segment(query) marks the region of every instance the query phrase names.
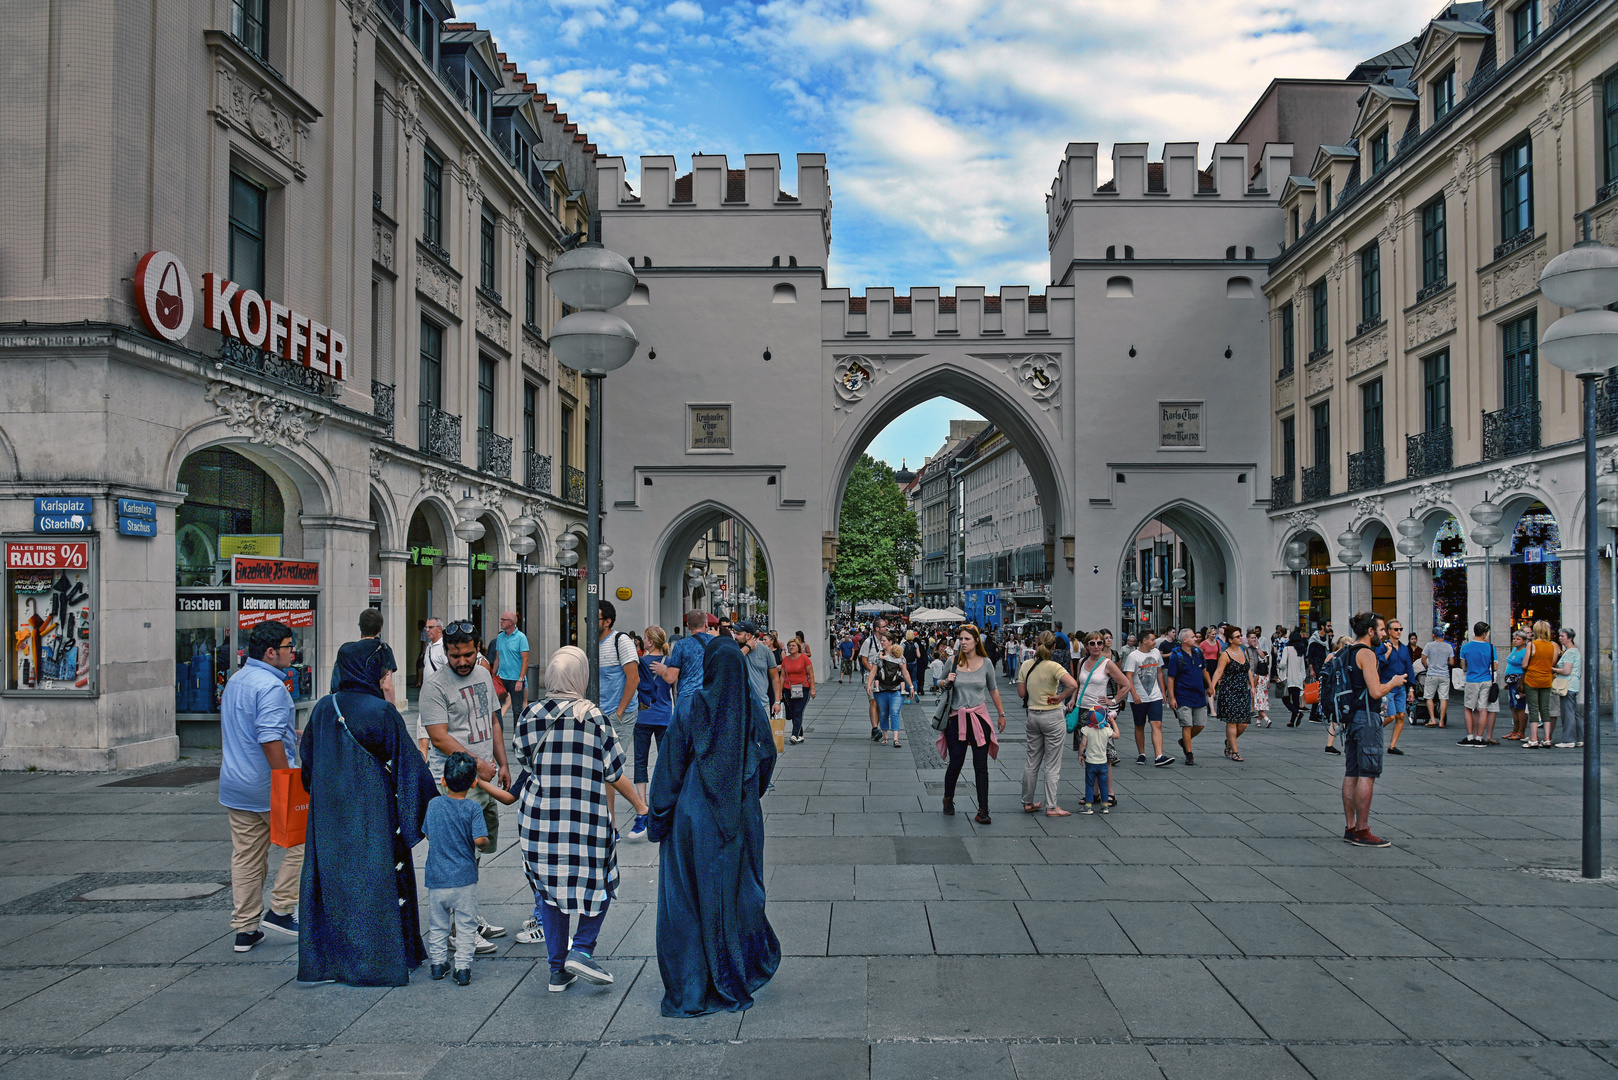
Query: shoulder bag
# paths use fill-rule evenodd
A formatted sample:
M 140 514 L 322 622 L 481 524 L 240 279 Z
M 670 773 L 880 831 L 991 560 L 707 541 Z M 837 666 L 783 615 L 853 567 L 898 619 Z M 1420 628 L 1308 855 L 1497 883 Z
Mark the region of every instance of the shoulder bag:
M 1079 718 L 1083 708 L 1084 695 L 1097 670 L 1101 669 L 1105 664 L 1098 660 L 1085 680 L 1076 697 L 1074 709 L 1066 714 L 1066 726 L 1069 733 L 1075 732 L 1079 724 Z
M 1492 669 L 1491 671 L 1491 679 L 1487 695 L 1487 703 L 1492 704 L 1498 702 L 1500 691 L 1500 686 L 1494 679 Z M 1491 643 L 1491 660 L 1494 665 L 1498 663 L 1497 651 Z
M 952 711 L 955 694 L 955 687 L 952 682 L 947 683 L 943 694 L 935 710 L 932 720 L 932 726 L 934 730 L 943 731 L 947 725 L 949 717 Z M 946 676 L 956 671 L 958 660 L 952 662 Z

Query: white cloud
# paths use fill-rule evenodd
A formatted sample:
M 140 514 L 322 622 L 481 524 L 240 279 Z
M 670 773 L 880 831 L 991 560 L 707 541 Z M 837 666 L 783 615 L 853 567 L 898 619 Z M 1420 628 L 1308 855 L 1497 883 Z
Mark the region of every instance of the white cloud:
M 692 0 L 675 0 L 664 8 L 665 13 L 671 17 L 685 22 L 701 22 L 704 18 L 704 12 L 700 5 Z

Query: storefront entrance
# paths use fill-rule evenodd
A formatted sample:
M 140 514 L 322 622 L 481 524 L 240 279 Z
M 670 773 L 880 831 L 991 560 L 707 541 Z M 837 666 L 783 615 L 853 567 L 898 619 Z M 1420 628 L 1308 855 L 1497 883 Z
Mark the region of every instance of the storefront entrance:
M 1433 625 L 1442 629 L 1443 635 L 1457 649 L 1470 635 L 1468 616 L 1468 572 L 1464 557 L 1464 539 L 1456 517 L 1448 516 L 1440 525 L 1435 535 L 1430 564 L 1433 582 L 1432 599 Z
M 1561 626 L 1562 608 L 1562 579 L 1559 555 L 1560 542 L 1558 524 L 1544 503 L 1534 502 L 1528 506 L 1519 519 L 1512 535 L 1511 555 L 1500 560 L 1509 566 L 1511 614 L 1511 628 L 1529 629 L 1534 621 L 1545 620 L 1554 628 Z

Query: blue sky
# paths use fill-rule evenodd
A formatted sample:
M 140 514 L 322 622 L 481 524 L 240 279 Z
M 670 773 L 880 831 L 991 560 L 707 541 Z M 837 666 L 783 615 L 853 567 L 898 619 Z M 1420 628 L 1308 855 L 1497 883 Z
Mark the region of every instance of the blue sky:
M 1409 39 L 1442 5 L 1415 0 L 1364 0 L 1335 4 L 1222 0 L 777 0 L 762 3 L 703 0 L 461 0 L 455 14 L 491 30 L 503 51 L 607 153 L 625 157 L 635 185 L 641 154 L 673 154 L 685 169 L 693 152 L 726 153 L 738 167 L 744 153 L 780 153 L 785 173 L 797 152 L 826 152 L 834 200 L 830 283 L 862 293 L 867 286 L 1038 285 L 1048 280 L 1044 199 L 1067 141 L 1096 141 L 1106 162 L 1113 141 L 1200 141 L 1205 162 L 1214 142 L 1227 138 L 1272 77 L 1342 76 L 1358 61 Z M 935 451 L 945 432 L 941 425 L 916 429 L 916 441 L 878 440 L 892 462 Z M 967 415 L 935 404 L 930 416 Z

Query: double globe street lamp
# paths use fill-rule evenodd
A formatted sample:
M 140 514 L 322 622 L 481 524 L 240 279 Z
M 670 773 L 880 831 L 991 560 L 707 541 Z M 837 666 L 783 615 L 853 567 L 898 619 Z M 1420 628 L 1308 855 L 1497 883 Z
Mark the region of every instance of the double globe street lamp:
M 588 700 L 599 700 L 599 645 L 598 612 L 601 575 L 610 569 L 610 552 L 601 546 L 601 511 L 603 403 L 603 376 L 627 364 L 638 345 L 638 336 L 625 320 L 608 312 L 628 300 L 639 282 L 626 259 L 596 242 L 584 242 L 556 257 L 546 277 L 559 300 L 573 310 L 552 328 L 551 345 L 556 361 L 584 375 L 588 388 L 585 473 L 587 533 L 586 542 L 585 649 L 589 663 Z
M 1540 344 L 1542 356 L 1554 366 L 1577 375 L 1583 385 L 1585 462 L 1584 638 L 1582 687 L 1584 716 L 1582 875 L 1587 878 L 1601 878 L 1600 726 L 1598 716 L 1598 515 L 1596 379 L 1618 362 L 1618 313 L 1606 308 L 1618 299 L 1618 251 L 1591 240 L 1589 213 L 1581 216 L 1583 237 L 1575 246 L 1552 259 L 1539 278 L 1540 290 L 1553 303 L 1573 311 L 1547 327 Z
M 1295 538 L 1286 545 L 1284 560 L 1285 564 L 1295 575 L 1295 591 L 1301 595 L 1303 591 L 1302 572 L 1309 566 L 1308 551 L 1308 544 L 1300 538 Z M 1299 597 L 1294 598 L 1299 605 L 1302 601 Z M 1305 618 L 1301 622 L 1306 624 L 1309 620 Z M 1301 606 L 1297 611 L 1301 613 Z
M 1396 550 L 1407 558 L 1409 599 L 1409 616 L 1408 631 L 1412 633 L 1416 632 L 1416 583 L 1414 561 L 1416 556 L 1426 550 L 1422 538 L 1424 526 L 1412 510 L 1406 518 L 1397 523 L 1396 528 L 1401 537 L 1395 544 Z

